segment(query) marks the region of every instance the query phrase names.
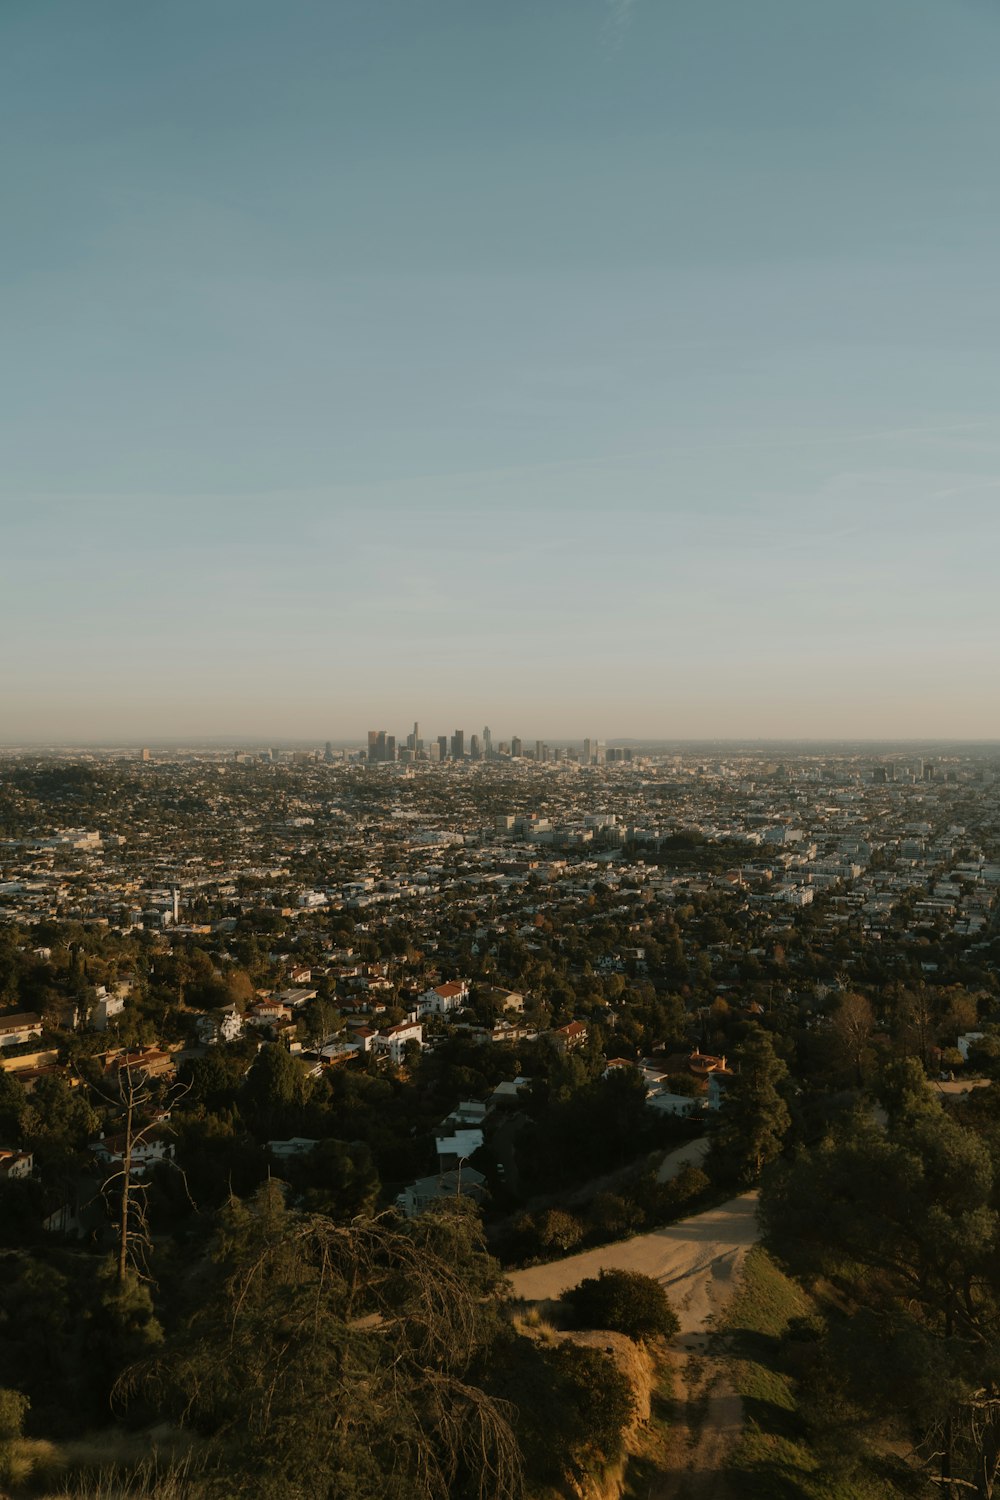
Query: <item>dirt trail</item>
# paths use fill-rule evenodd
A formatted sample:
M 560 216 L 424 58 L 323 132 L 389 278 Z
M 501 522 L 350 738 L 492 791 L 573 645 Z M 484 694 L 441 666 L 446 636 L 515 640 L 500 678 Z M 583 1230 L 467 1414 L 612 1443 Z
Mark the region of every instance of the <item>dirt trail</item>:
M 707 1137 L 700 1137 L 676 1149 L 665 1156 L 657 1172 L 657 1182 L 664 1183 L 674 1179 L 687 1167 L 701 1168 L 708 1153 L 710 1143 Z
M 731 1493 L 723 1474 L 724 1462 L 742 1427 L 741 1402 L 727 1380 L 725 1359 L 715 1350 L 711 1330 L 735 1292 L 746 1251 L 757 1239 L 756 1193 L 747 1193 L 711 1210 L 656 1231 L 512 1274 L 510 1279 L 516 1296 L 533 1301 L 558 1298 L 562 1292 L 603 1268 L 640 1271 L 657 1278 L 668 1291 L 680 1322 L 680 1333 L 671 1351 L 675 1389 L 671 1460 L 652 1481 L 645 1500 L 729 1500 Z

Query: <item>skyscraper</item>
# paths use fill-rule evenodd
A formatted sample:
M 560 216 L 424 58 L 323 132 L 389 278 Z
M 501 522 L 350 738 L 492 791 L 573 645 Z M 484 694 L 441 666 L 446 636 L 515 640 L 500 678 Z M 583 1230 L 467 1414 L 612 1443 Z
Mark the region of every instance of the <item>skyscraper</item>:
M 482 744 L 483 746 L 483 756 L 488 761 L 492 759 L 492 738 L 490 728 L 486 725 L 483 730 Z
M 513 736 L 511 740 L 511 754 L 512 758 L 520 758 L 522 754 L 522 743 L 521 738 L 517 736 Z
M 439 758 L 442 762 L 448 760 L 448 739 L 446 735 L 440 735 L 437 742 L 438 746 Z
M 451 740 L 451 755 L 452 759 L 460 761 L 464 758 L 464 731 L 458 728 L 454 733 Z

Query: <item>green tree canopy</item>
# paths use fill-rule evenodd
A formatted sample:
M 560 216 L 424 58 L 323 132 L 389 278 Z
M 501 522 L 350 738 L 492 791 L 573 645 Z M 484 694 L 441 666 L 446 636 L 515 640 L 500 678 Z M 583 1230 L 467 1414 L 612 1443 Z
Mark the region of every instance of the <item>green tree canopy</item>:
M 753 1027 L 735 1054 L 735 1076 L 729 1084 L 715 1125 L 707 1167 L 710 1177 L 748 1187 L 759 1181 L 763 1168 L 778 1156 L 790 1124 L 790 1116 L 782 1091 L 788 1075 L 786 1065 L 776 1054 L 769 1035 L 761 1027 Z

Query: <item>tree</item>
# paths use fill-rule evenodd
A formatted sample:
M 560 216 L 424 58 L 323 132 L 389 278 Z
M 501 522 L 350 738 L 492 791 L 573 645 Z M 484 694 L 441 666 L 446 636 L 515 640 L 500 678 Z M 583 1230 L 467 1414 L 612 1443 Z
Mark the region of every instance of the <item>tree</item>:
M 263 1138 L 293 1131 L 298 1127 L 302 1112 L 310 1092 L 309 1079 L 302 1065 L 279 1043 L 269 1042 L 261 1048 L 248 1073 L 242 1092 L 243 1104 L 259 1135 Z
M 578 1327 L 606 1329 L 622 1333 L 638 1341 L 658 1335 L 673 1338 L 679 1330 L 679 1321 L 665 1290 L 656 1279 L 643 1273 L 602 1269 L 596 1278 L 586 1278 L 575 1287 L 563 1293 L 562 1299 L 570 1308 Z
M 839 1323 L 829 1349 L 845 1388 L 852 1392 L 859 1410 L 876 1419 L 892 1416 L 910 1425 L 924 1453 L 937 1462 L 942 1494 L 952 1496 L 960 1485 L 989 1500 L 1000 1476 L 1000 1267 L 997 1260 L 993 1162 L 985 1143 L 948 1116 L 924 1084 L 917 1064 L 908 1060 L 893 1070 L 886 1126 L 857 1112 L 811 1151 L 778 1168 L 763 1188 L 762 1216 L 768 1240 L 798 1269 L 829 1278 L 853 1313 Z
M 7 1145 L 16 1145 L 21 1141 L 28 1104 L 28 1097 L 23 1087 L 17 1079 L 0 1067 L 0 1143 Z
M 460 1206 L 407 1223 L 388 1216 L 335 1225 L 327 1217 L 289 1212 L 278 1184 L 268 1182 L 248 1205 L 234 1200 L 221 1217 L 209 1293 L 189 1324 L 158 1359 L 137 1367 L 121 1388 L 123 1398 L 140 1391 L 160 1411 L 172 1413 L 201 1432 L 219 1484 L 209 1494 L 263 1497 L 350 1495 L 354 1500 L 432 1500 L 447 1494 L 467 1500 L 515 1500 L 522 1492 L 520 1457 L 507 1404 L 490 1396 L 475 1377 L 498 1332 L 497 1312 L 503 1292 L 497 1266 L 484 1252 L 478 1221 Z
M 864 1080 L 864 1065 L 874 1024 L 872 1008 L 866 997 L 855 992 L 849 992 L 842 996 L 833 1015 L 832 1028 L 836 1047 L 845 1064 L 851 1071 L 859 1088 Z
M 759 1027 L 753 1027 L 735 1054 L 736 1075 L 729 1085 L 715 1124 L 707 1166 L 710 1177 L 748 1187 L 759 1181 L 764 1166 L 778 1156 L 790 1124 L 789 1111 L 780 1091 L 787 1078 L 787 1068 L 775 1052 L 769 1035 Z

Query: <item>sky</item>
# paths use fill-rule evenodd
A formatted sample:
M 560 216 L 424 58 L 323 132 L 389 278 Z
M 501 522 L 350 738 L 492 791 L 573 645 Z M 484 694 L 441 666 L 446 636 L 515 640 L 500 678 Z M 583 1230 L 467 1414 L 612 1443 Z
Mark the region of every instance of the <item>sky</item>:
M 0 9 L 0 743 L 355 738 L 372 726 L 433 735 L 490 724 L 495 738 L 1000 738 L 1000 10 L 992 0 L 275 0 L 33 0 Z

